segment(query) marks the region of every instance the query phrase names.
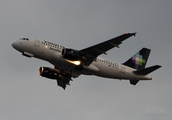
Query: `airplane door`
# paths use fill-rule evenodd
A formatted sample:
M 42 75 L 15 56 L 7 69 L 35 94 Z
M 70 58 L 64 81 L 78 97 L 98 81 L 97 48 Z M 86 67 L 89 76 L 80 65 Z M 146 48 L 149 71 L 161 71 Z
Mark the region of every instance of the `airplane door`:
M 125 67 L 123 66 L 121 66 L 121 73 L 125 74 Z
M 36 39 L 34 41 L 34 46 L 35 46 L 39 47 L 40 45 L 40 40 Z

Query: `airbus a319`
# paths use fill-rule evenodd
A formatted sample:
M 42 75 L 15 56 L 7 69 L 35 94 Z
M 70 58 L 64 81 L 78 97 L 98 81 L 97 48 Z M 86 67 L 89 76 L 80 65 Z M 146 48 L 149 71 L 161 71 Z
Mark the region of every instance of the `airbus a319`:
M 149 67 L 145 68 L 149 55 L 151 50 L 147 48 L 143 48 L 128 60 L 122 64 L 109 60 L 99 57 L 99 55 L 104 54 L 109 50 L 115 47 L 119 47 L 120 44 L 125 40 L 132 36 L 135 36 L 136 33 L 126 33 L 124 34 L 119 36 L 98 44 L 92 46 L 81 50 L 77 50 L 69 48 L 64 47 L 44 40 L 32 38 L 23 38 L 17 41 L 12 43 L 13 48 L 14 48 L 20 52 L 25 56 L 28 57 L 34 57 L 39 59 L 44 60 L 50 63 L 54 66 L 54 68 L 44 67 L 40 67 L 39 70 L 39 74 L 43 77 L 49 78 L 57 81 L 57 85 L 58 85 L 64 89 L 66 88 L 66 85 L 70 85 L 70 81 L 72 81 L 72 78 L 76 78 L 80 76 L 81 74 L 86 75 L 93 75 L 101 77 L 108 78 L 124 80 L 129 80 L 132 85 L 136 85 L 140 80 L 152 80 L 152 77 L 148 74 L 150 73 L 157 69 L 161 67 L 160 65 L 156 65 Z

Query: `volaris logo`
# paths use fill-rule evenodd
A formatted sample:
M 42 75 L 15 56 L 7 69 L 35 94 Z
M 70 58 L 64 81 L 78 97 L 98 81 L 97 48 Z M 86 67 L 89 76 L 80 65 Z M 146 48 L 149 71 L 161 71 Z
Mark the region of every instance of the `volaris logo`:
M 135 68 L 138 69 L 139 67 L 140 66 L 141 66 L 147 62 L 144 60 L 142 54 L 141 56 L 139 51 L 138 53 L 133 56 L 132 59 L 132 63 L 136 64 L 135 65 Z

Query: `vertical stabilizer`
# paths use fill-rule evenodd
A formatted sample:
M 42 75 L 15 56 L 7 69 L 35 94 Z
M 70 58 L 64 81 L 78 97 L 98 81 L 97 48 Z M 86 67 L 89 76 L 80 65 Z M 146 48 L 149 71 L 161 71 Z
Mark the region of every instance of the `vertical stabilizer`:
M 151 50 L 147 48 L 143 48 L 128 60 L 124 63 L 122 64 L 138 70 L 140 69 L 144 69 L 146 64 Z

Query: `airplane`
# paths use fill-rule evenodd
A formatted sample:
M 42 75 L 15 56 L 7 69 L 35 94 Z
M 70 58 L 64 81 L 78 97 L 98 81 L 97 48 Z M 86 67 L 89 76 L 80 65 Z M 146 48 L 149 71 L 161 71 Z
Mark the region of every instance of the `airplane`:
M 131 37 L 136 35 L 136 33 L 124 33 L 124 34 L 106 41 L 81 50 L 72 49 L 43 40 L 35 38 L 22 38 L 17 41 L 12 43 L 12 47 L 27 57 L 34 57 L 43 60 L 47 61 L 52 64 L 55 68 L 44 67 L 40 67 L 38 73 L 39 71 L 40 76 L 51 79 L 57 81 L 57 85 L 61 87 L 65 90 L 66 86 L 70 85 L 70 81 L 72 81 L 72 78 L 76 78 L 83 74 L 84 75 L 93 75 L 101 77 L 114 79 L 125 80 L 129 80 L 131 85 L 135 85 L 141 80 L 152 80 L 152 77 L 148 74 L 154 71 L 161 67 L 160 65 L 156 65 L 149 67 L 145 68 L 149 55 L 151 50 L 147 48 L 143 48 L 133 56 L 125 62 L 121 64 L 98 56 L 102 54 L 107 54 L 106 52 L 111 49 L 115 47 L 119 48 L 119 45 L 125 40 Z

